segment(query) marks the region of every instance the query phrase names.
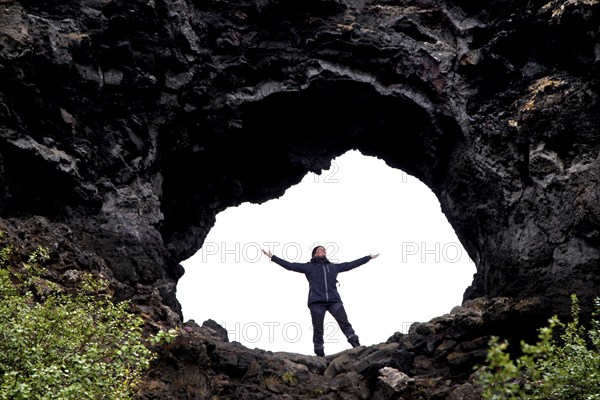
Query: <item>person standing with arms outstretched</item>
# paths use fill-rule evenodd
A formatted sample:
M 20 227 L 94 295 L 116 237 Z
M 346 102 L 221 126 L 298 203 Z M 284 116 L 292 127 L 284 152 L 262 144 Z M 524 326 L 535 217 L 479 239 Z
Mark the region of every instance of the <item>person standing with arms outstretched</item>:
M 318 246 L 313 249 L 310 262 L 304 263 L 293 263 L 280 258 L 274 255 L 269 251 L 262 249 L 263 253 L 272 261 L 286 269 L 300 273 L 304 273 L 309 283 L 308 306 L 310 310 L 313 329 L 314 352 L 318 356 L 324 357 L 324 342 L 323 338 L 325 314 L 328 310 L 337 322 L 352 347 L 360 346 L 359 339 L 348 320 L 346 312 L 336 286 L 338 273 L 348 271 L 360 266 L 377 257 L 379 254 L 366 256 L 353 261 L 342 263 L 331 263 L 326 256 L 326 249 L 322 246 Z

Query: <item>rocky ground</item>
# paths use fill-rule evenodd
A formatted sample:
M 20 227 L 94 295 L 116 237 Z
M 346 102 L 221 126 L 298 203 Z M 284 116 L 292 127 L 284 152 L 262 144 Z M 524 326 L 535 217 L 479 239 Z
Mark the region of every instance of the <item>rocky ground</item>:
M 226 330 L 210 319 L 201 326 L 192 321 L 184 324 L 178 337 L 171 343 L 160 347 L 159 359 L 154 363 L 140 395 L 141 399 L 348 399 L 428 399 L 473 400 L 482 398 L 477 379 L 478 369 L 485 364 L 488 342 L 492 335 L 516 339 L 545 321 L 540 320 L 540 305 L 533 299 L 516 302 L 506 298 L 495 298 L 490 300 L 476 299 L 456 307 L 449 313 L 426 322 L 413 324 L 408 334 L 396 333 L 384 343 L 370 346 L 362 346 L 324 357 L 246 348 L 237 342 L 228 342 Z

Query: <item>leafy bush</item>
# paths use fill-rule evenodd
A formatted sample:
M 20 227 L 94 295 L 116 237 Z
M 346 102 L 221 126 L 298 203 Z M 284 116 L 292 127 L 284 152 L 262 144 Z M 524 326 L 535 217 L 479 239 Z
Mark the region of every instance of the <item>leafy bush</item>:
M 106 293 L 107 282 L 94 278 L 89 274 L 82 274 L 78 290 L 74 293 L 68 293 L 38 276 L 33 265 L 47 259 L 47 250 L 39 247 L 19 269 L 9 263 L 12 250 L 1 251 L 0 274 L 0 399 L 132 399 L 144 371 L 148 368 L 153 356 L 150 350 L 144 345 L 142 333 L 143 320 L 131 313 L 127 302 L 114 303 Z M 22 275 L 15 271 L 24 271 Z
M 508 343 L 495 337 L 491 341 L 487 357 L 487 365 L 480 374 L 479 381 L 483 389 L 483 399 L 490 400 L 528 399 L 535 400 L 595 400 L 600 399 L 600 317 L 600 298 L 595 299 L 595 310 L 589 333 L 579 322 L 579 304 L 576 296 L 572 294 L 572 321 L 565 325 L 555 316 L 550 319 L 548 326 L 540 329 L 538 334 L 539 342 L 533 346 L 521 341 L 522 355 L 513 361 L 507 351 Z M 558 335 L 557 330 L 563 332 Z M 558 336 L 559 340 L 554 339 Z
M 167 331 L 161 330 L 157 334 L 150 338 L 149 337 L 149 342 L 153 345 L 165 345 L 171 343 L 179 334 L 178 329 L 174 328 Z

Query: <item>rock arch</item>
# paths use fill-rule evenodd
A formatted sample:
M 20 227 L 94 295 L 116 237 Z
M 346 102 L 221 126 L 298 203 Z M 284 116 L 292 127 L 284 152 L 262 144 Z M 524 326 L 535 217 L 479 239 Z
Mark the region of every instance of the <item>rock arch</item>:
M 476 3 L 459 0 L 202 0 L 1 0 L 0 5 L 0 226 L 4 238 L 27 251 L 42 243 L 51 249 L 50 277 L 66 285 L 68 269 L 94 270 L 111 278 L 117 299 L 131 299 L 152 326 L 182 326 L 175 285 L 183 272 L 179 262 L 198 250 L 221 209 L 246 201 L 260 202 L 280 195 L 307 172 L 326 168 L 333 157 L 353 147 L 416 176 L 431 188 L 479 271 L 465 295 L 465 304 L 448 315 L 412 327 L 410 336 L 395 334 L 384 344 L 326 362 L 292 355 L 271 355 L 227 343 L 222 331 L 212 321 L 185 334 L 164 358 L 160 375 L 146 387 L 149 397 L 173 398 L 174 393 L 266 398 L 285 391 L 300 396 L 322 394 L 332 398 L 343 392 L 349 399 L 401 395 L 388 379 L 404 378 L 400 370 L 422 380 L 415 392 L 424 397 L 464 398 L 477 392 L 467 381 L 475 363 L 482 361 L 488 334 L 514 335 L 514 325 L 528 333 L 550 312 L 568 313 L 570 293 L 576 292 L 588 308 L 600 285 L 599 108 L 600 2 L 500 0 Z M 303 383 L 294 387 L 274 385 L 264 390 L 261 372 L 290 368 Z

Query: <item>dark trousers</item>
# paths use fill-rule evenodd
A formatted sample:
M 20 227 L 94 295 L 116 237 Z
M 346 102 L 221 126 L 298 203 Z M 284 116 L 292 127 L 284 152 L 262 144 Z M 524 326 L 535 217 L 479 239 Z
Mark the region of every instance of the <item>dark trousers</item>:
M 309 305 L 313 328 L 313 340 L 315 351 L 323 349 L 324 341 L 323 337 L 324 333 L 324 323 L 325 313 L 329 311 L 350 343 L 353 340 L 358 341 L 358 338 L 349 322 L 342 302 L 314 302 Z

